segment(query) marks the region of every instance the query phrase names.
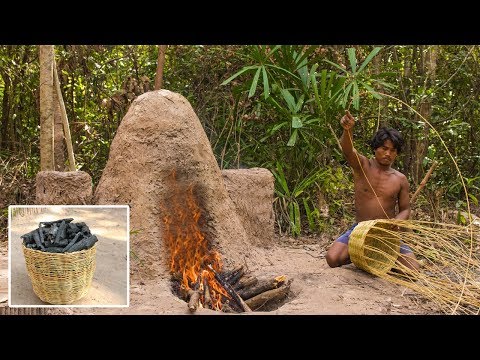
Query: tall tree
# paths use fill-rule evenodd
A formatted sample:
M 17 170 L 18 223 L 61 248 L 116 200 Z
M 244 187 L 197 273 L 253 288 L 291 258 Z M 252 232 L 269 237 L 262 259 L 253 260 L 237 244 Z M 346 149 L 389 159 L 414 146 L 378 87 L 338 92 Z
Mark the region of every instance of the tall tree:
M 54 117 L 53 90 L 53 69 L 54 49 L 53 45 L 41 45 L 39 54 L 40 66 L 40 166 L 42 171 L 54 171 Z
M 155 81 L 155 90 L 159 90 L 162 88 L 163 84 L 163 73 L 165 61 L 165 56 L 167 45 L 159 45 L 158 57 L 156 74 Z

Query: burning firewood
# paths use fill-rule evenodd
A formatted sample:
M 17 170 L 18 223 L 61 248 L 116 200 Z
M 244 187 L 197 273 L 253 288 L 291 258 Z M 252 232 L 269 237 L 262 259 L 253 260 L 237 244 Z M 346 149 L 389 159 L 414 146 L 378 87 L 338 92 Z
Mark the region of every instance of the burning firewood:
M 229 284 L 215 271 L 211 265 L 208 265 L 208 267 L 213 273 L 215 277 L 215 278 L 222 286 L 237 304 L 241 307 L 243 311 L 247 312 L 251 312 L 252 311 L 249 307 L 243 300 Z
M 204 306 L 211 309 L 213 306 L 212 298 L 211 297 L 210 290 L 207 279 L 205 279 L 203 280 L 204 290 Z
M 188 303 L 188 307 L 191 312 L 195 312 L 197 309 L 199 305 L 200 295 L 200 291 L 196 290 L 189 290 L 190 299 Z
M 229 313 L 236 313 L 236 311 L 232 309 L 233 308 L 229 305 L 229 301 L 228 300 L 223 304 L 222 308 L 222 312 Z

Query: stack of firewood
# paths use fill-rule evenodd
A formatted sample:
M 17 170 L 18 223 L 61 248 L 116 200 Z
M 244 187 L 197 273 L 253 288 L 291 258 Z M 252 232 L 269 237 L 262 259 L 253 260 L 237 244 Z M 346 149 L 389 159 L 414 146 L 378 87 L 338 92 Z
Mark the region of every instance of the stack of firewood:
M 289 279 L 284 275 L 278 276 L 271 278 L 258 278 L 246 271 L 243 265 L 229 271 L 218 273 L 210 266 L 207 267 L 214 275 L 217 282 L 225 291 L 228 295 L 228 297 L 222 295 L 222 302 L 221 311 L 228 313 L 234 313 L 266 310 L 271 305 L 286 298 L 290 289 L 293 279 Z M 210 288 L 207 283 L 195 290 L 180 288 L 180 296 L 188 303 L 188 307 L 191 312 L 196 311 L 199 306 L 206 308 L 211 308 Z M 199 300 L 204 299 L 203 303 Z

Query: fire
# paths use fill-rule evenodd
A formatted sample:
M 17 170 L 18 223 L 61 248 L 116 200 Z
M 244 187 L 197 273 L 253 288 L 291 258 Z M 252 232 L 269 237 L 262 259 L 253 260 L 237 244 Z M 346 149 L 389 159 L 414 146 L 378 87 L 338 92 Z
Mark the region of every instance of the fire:
M 200 303 L 215 310 L 220 310 L 222 306 L 222 298 L 230 298 L 222 286 L 220 286 L 215 278 L 215 272 L 220 273 L 222 265 L 219 253 L 211 249 L 209 243 L 201 229 L 201 210 L 194 193 L 193 185 L 187 186 L 181 186 L 176 180 L 175 172 L 173 172 L 170 186 L 171 194 L 170 200 L 162 206 L 164 226 L 163 236 L 170 255 L 170 272 L 181 279 L 181 287 L 185 291 L 193 290 L 201 292 Z

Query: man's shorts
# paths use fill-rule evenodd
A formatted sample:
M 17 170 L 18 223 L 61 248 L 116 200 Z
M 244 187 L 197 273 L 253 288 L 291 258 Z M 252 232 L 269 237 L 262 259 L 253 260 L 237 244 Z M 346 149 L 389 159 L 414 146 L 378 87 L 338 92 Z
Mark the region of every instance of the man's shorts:
M 348 245 L 349 239 L 351 233 L 358 224 L 359 223 L 355 223 L 355 224 L 339 237 L 334 241 L 339 242 Z M 400 253 L 404 254 L 413 252 L 409 246 L 401 242 L 400 247 Z

